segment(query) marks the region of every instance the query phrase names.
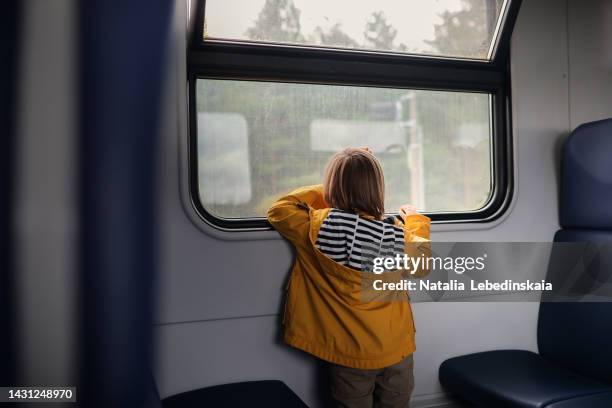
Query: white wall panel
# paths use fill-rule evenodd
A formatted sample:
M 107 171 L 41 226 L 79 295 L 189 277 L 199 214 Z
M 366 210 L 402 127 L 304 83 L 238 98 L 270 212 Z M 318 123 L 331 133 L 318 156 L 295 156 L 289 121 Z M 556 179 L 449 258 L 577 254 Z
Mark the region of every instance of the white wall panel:
M 569 11 L 569 38 L 568 47 L 569 51 L 570 109 L 571 128 L 573 129 L 583 123 L 612 117 L 612 2 L 605 0 L 584 0 L 579 2 L 575 1 L 568 1 Z

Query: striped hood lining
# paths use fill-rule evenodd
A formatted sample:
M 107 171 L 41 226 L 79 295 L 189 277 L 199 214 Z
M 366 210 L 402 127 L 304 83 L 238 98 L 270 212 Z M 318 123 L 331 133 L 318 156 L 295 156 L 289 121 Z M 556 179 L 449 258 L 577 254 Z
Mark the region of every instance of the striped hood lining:
M 368 219 L 356 214 L 332 208 L 320 227 L 315 245 L 322 253 L 331 259 L 343 265 L 359 271 L 370 271 L 375 257 L 386 257 L 404 253 L 404 229 L 393 224 L 393 216 L 381 221 Z

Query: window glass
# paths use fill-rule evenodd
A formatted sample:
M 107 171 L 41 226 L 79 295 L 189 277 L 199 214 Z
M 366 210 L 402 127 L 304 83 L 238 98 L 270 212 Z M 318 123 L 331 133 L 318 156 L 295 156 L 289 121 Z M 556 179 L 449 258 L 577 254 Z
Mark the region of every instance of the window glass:
M 215 112 L 199 112 L 198 117 L 198 146 L 199 176 L 200 184 L 206 187 L 207 194 L 203 194 L 201 198 L 203 204 L 209 206 L 222 206 L 228 204 L 233 206 L 250 203 L 251 199 L 250 164 L 248 152 L 248 136 L 247 123 L 244 116 L 239 113 Z
M 205 5 L 204 40 L 230 40 L 340 48 L 472 59 L 489 60 L 492 56 L 497 29 L 507 7 L 507 0 L 379 0 L 375 1 L 349 0 L 207 0 Z
M 478 210 L 486 204 L 492 191 L 491 148 L 491 95 L 484 93 L 420 90 L 328 85 L 208 79 L 198 79 L 196 84 L 198 185 L 201 203 L 213 215 L 224 218 L 243 218 L 264 217 L 270 204 L 281 195 L 297 187 L 321 182 L 325 165 L 332 154 L 343 148 L 353 146 L 370 146 L 381 162 L 386 178 L 386 212 L 396 212 L 400 204 L 411 203 L 426 212 L 460 212 Z

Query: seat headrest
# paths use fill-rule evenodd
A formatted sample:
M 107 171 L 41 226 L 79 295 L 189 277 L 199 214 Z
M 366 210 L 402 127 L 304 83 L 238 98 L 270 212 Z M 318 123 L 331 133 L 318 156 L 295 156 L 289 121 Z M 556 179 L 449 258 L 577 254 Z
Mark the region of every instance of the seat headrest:
M 573 131 L 565 143 L 562 160 L 560 207 L 560 223 L 563 228 L 578 228 L 612 230 L 612 118 L 581 125 Z

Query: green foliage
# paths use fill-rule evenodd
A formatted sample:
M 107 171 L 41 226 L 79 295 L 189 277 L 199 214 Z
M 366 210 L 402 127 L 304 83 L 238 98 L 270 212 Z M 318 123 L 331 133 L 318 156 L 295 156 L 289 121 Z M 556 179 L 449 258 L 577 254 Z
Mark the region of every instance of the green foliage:
M 502 0 L 462 0 L 464 6 L 460 11 L 454 12 L 445 11 L 441 16 L 442 22 L 435 26 L 435 39 L 426 42 L 435 50 L 437 54 L 477 58 L 481 58 L 487 55 L 494 27 L 502 4 Z M 476 39 L 480 40 L 476 46 L 472 45 Z
M 286 43 L 298 43 L 303 42 L 303 37 L 301 33 L 300 12 L 294 5 L 292 0 L 267 0 L 259 14 L 258 18 L 253 27 L 247 29 L 246 35 L 251 39 L 256 40 L 265 40 Z
M 374 12 L 364 28 L 364 42 L 361 44 L 343 31 L 339 22 L 326 29 L 320 26 L 316 27 L 313 33 L 307 36 L 301 32 L 300 11 L 294 4 L 292 0 L 267 0 L 252 27 L 248 28 L 245 34 L 249 39 L 259 41 L 269 41 L 283 43 L 304 43 L 307 37 L 311 43 L 336 47 L 381 49 L 386 50 L 403 50 L 407 48 L 402 44 L 398 47 L 394 47 L 394 41 L 398 31 L 388 23 L 382 11 Z
M 398 31 L 390 25 L 392 24 L 387 23 L 386 16 L 382 11 L 373 12 L 370 20 L 366 24 L 364 35 L 365 44 L 367 48 L 386 50 L 394 50 L 394 41 Z
M 357 48 L 359 44 L 347 34 L 341 30 L 341 23 L 335 23 L 329 30 L 325 30 L 319 26 L 317 26 L 312 37 L 312 42 L 323 45 L 327 45 L 335 47 Z

